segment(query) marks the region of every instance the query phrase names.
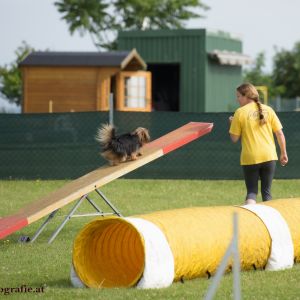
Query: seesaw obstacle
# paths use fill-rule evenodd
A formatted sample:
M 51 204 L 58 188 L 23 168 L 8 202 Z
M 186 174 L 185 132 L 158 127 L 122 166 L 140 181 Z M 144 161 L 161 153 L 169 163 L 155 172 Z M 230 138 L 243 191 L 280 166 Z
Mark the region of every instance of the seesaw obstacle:
M 129 173 L 177 149 L 211 132 L 213 125 L 212 123 L 194 122 L 190 122 L 156 139 L 142 147 L 142 151 L 143 155 L 134 161 L 123 163 L 117 166 L 103 166 L 77 179 L 70 182 L 56 191 L 28 205 L 12 215 L 4 217 L 0 216 L 0 240 L 20 229 L 35 222 L 48 215 L 49 216 L 61 208 L 74 201 L 89 194 L 108 183 Z
M 71 280 L 74 286 L 95 288 L 108 287 L 121 287 L 158 288 L 167 287 L 174 281 L 199 277 L 208 277 L 214 274 L 231 240 L 232 234 L 232 215 L 237 212 L 239 220 L 239 231 L 238 235 L 241 269 L 245 270 L 256 269 L 279 270 L 293 267 L 294 262 L 300 262 L 300 198 L 269 201 L 261 204 L 240 206 L 204 207 L 197 207 L 156 212 L 149 214 L 125 218 L 111 217 L 97 219 L 86 225 L 79 233 L 74 241 L 71 274 Z M 228 272 L 233 266 L 229 263 L 227 267 Z

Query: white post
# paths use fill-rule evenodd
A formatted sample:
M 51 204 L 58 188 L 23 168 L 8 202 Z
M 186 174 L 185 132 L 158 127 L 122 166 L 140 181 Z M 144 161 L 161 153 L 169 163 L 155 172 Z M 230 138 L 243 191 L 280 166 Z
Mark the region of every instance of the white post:
M 232 240 L 233 246 L 232 248 L 233 252 L 233 283 L 234 299 L 236 300 L 240 300 L 241 298 L 240 279 L 240 260 L 238 244 L 238 218 L 237 213 L 234 213 L 233 220 L 233 242 Z
M 53 113 L 53 101 L 51 100 L 49 100 L 49 113 Z
M 281 111 L 281 98 L 282 97 L 278 96 L 276 98 L 276 111 L 279 112 Z
M 296 102 L 296 106 L 295 110 L 298 111 L 299 111 L 300 106 L 299 105 L 300 101 L 300 97 L 299 96 L 295 98 L 297 99 L 295 100 Z
M 219 266 L 210 286 L 204 299 L 209 300 L 213 299 L 217 289 L 220 281 L 226 269 L 227 264 L 230 257 L 233 256 L 233 277 L 234 275 L 233 282 L 234 296 L 234 300 L 241 300 L 240 279 L 240 267 L 238 247 L 238 222 L 237 215 L 238 214 L 234 213 L 233 220 L 233 237 Z
M 113 112 L 114 108 L 113 95 L 114 94 L 110 93 L 109 100 L 109 124 L 112 125 L 113 125 L 114 121 L 113 123 Z

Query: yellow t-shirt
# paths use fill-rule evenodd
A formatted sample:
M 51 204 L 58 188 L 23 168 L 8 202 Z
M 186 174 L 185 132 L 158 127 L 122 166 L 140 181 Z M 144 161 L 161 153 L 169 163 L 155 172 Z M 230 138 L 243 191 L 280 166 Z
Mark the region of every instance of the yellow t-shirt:
M 275 112 L 271 107 L 261 104 L 263 114 L 266 120 L 266 124 L 260 126 L 259 117 L 259 113 L 257 105 L 254 101 L 237 109 L 234 115 L 230 128 L 229 133 L 234 135 L 241 136 L 242 151 L 241 152 L 241 165 L 251 165 L 273 160 L 278 160 L 273 132 L 276 132 L 283 128 Z

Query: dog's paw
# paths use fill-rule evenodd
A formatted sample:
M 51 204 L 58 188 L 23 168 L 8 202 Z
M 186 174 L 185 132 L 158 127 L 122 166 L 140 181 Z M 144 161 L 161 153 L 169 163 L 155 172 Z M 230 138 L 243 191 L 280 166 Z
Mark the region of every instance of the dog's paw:
M 133 160 L 137 160 L 137 158 L 138 154 L 134 153 L 136 154 L 131 154 L 130 159 L 130 160 L 135 161 Z

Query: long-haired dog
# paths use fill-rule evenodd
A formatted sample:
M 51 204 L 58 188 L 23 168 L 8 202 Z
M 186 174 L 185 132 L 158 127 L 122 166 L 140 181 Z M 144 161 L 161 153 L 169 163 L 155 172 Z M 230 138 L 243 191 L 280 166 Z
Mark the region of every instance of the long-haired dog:
M 120 135 L 116 135 L 116 129 L 112 125 L 104 124 L 98 129 L 96 140 L 100 142 L 101 148 L 101 153 L 102 157 L 109 161 L 110 165 L 117 165 L 122 162 L 130 160 L 136 160 L 138 156 L 142 155 L 140 149 L 142 146 L 150 141 L 150 137 L 149 132 L 146 128 L 139 127 L 132 132 Z

